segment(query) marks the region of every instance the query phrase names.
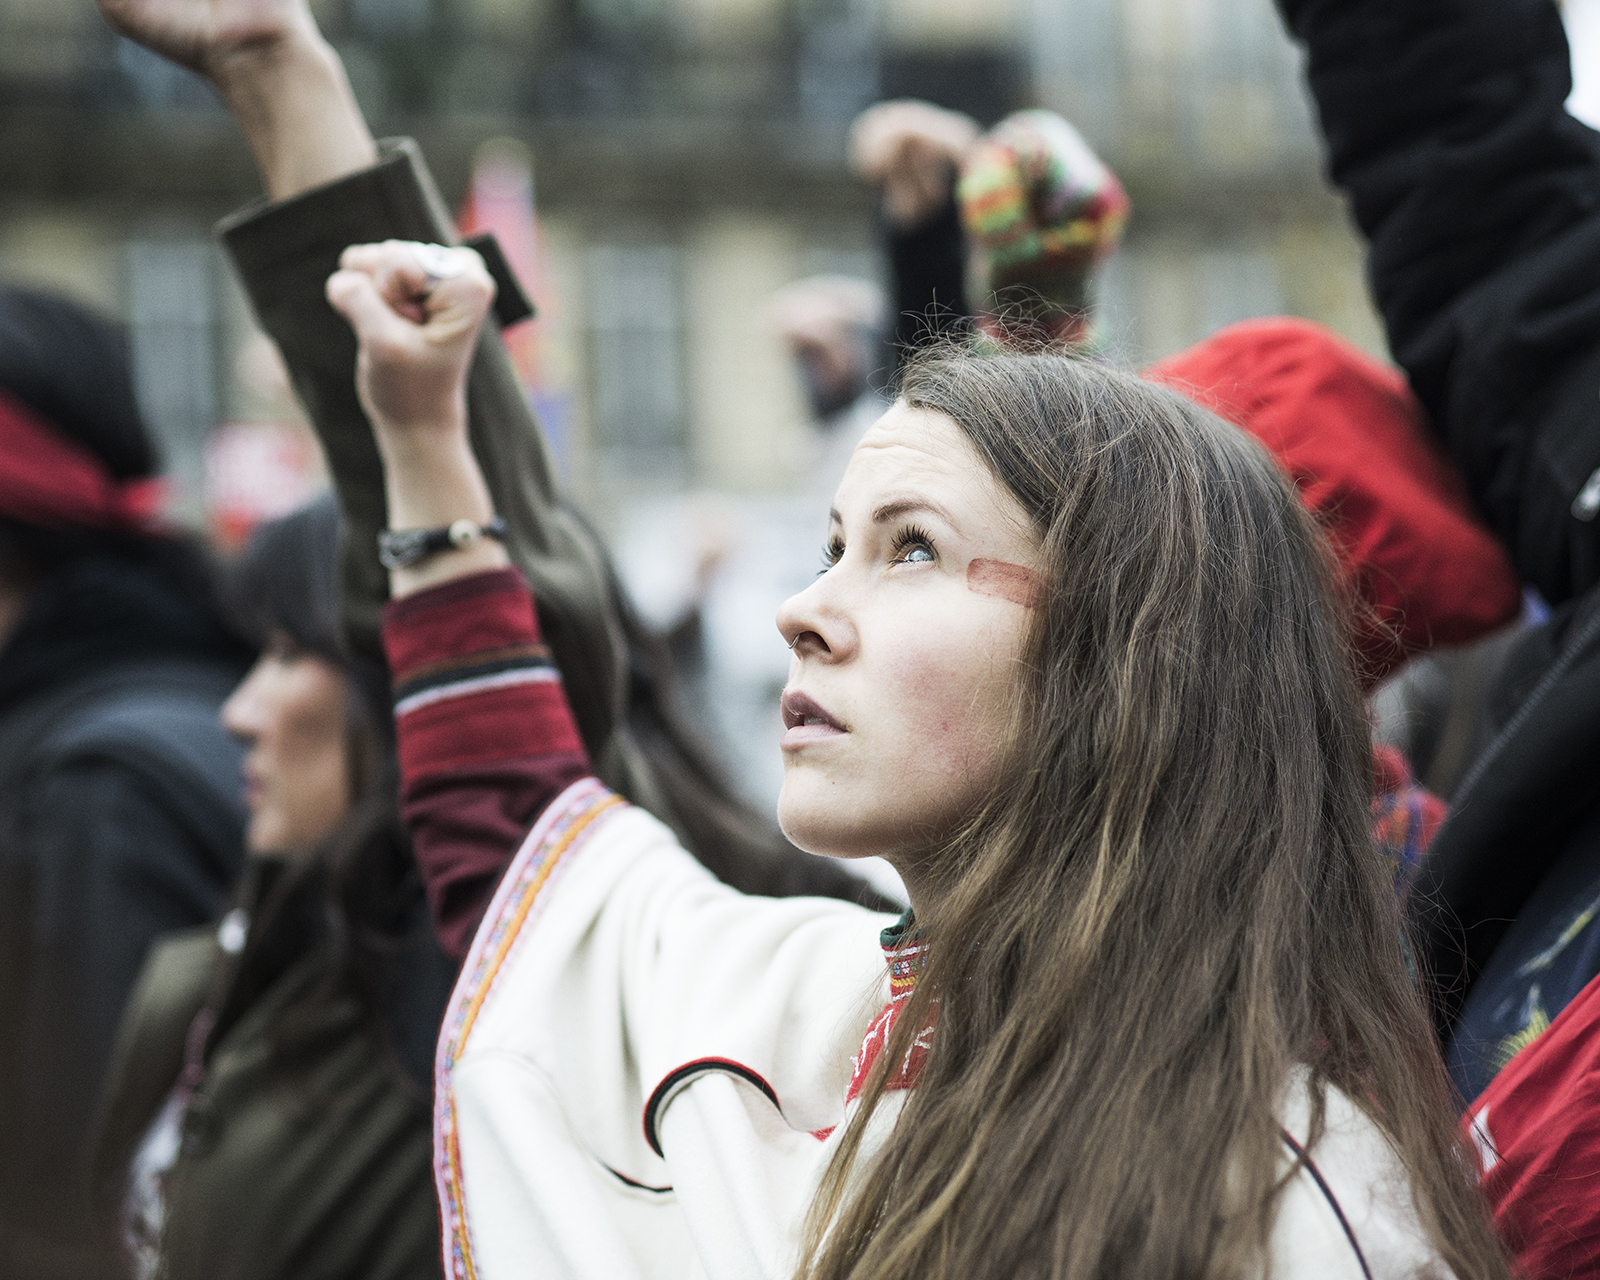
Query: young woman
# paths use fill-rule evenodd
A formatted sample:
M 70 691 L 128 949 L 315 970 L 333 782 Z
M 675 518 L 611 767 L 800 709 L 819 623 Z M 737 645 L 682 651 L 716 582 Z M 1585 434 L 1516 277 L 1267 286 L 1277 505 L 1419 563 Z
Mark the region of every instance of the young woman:
M 259 530 L 234 573 L 240 612 L 263 646 L 262 656 L 223 707 L 223 724 L 246 748 L 243 766 L 250 859 L 233 907 L 217 928 L 164 941 L 152 952 L 124 1020 L 96 1176 L 109 1210 L 119 1217 L 136 1276 L 175 1279 L 315 1277 L 343 1280 L 426 1280 L 439 1275 L 439 1236 L 430 1175 L 430 1058 L 454 969 L 432 937 L 418 871 L 398 811 L 387 679 L 381 668 L 350 656 L 338 619 L 339 515 L 330 497 Z
M 801 847 L 841 857 L 885 855 L 905 878 L 913 913 L 875 937 L 886 920 L 838 902 L 753 900 L 714 883 L 661 826 L 590 779 L 528 596 L 496 542 L 481 537 L 395 572 L 387 627 L 405 789 L 438 802 L 413 831 L 435 896 L 450 896 L 449 817 L 495 803 L 508 762 L 577 756 L 561 794 L 518 792 L 535 824 L 501 881 L 466 960 L 439 1043 L 435 1153 L 451 1274 L 918 1276 L 1506 1275 L 1458 1143 L 1424 1009 L 1407 978 L 1394 899 L 1367 825 L 1371 753 L 1320 536 L 1265 453 L 1238 431 L 1166 390 L 1062 357 L 938 355 L 913 364 L 899 402 L 862 442 L 837 496 L 824 572 L 777 619 L 795 654 L 785 705 L 783 828 Z M 327 291 L 361 339 L 360 386 L 384 458 L 390 519 L 395 528 L 482 527 L 493 515 L 464 434 L 462 372 L 492 286 L 473 260 L 393 243 L 350 249 Z

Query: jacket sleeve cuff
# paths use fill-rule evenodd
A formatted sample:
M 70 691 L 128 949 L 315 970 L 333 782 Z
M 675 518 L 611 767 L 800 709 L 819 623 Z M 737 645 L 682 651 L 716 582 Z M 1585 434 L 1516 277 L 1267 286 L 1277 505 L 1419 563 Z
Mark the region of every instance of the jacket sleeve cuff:
M 376 557 L 375 533 L 386 526 L 382 467 L 353 383 L 357 345 L 348 323 L 326 302 L 325 285 L 347 246 L 395 238 L 454 242 L 452 223 L 414 143 L 407 139 L 381 142 L 378 164 L 284 201 L 258 203 L 224 220 L 217 229 L 262 327 L 280 348 L 297 396 L 319 434 L 340 499 L 348 534 L 344 571 L 345 620 L 355 649 L 372 658 L 381 659 L 378 610 L 388 594 L 387 575 Z

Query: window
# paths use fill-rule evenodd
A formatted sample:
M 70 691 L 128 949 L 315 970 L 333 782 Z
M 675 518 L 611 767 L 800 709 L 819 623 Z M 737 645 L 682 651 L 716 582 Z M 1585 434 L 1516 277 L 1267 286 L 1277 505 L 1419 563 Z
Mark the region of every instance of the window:
M 132 359 L 136 389 L 148 427 L 160 443 L 167 471 L 177 483 L 177 513 L 195 515 L 199 510 L 203 443 L 217 417 L 215 333 L 215 249 L 206 237 L 134 240 L 127 245 L 128 307 Z
M 684 469 L 683 412 L 680 323 L 681 293 L 676 250 L 663 245 L 601 245 L 590 250 L 588 268 L 595 421 L 599 445 L 611 466 L 627 472 L 655 472 L 665 478 L 680 475 Z

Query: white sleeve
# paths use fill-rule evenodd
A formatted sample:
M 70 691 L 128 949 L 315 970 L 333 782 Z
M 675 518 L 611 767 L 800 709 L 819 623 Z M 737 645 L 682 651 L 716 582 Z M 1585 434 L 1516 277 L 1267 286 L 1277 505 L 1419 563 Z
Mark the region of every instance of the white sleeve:
M 717 882 L 650 816 L 587 779 L 559 797 L 523 844 L 479 927 L 446 1016 L 436 1062 L 436 1170 L 445 1222 L 448 1275 L 544 1274 L 625 1276 L 703 1275 L 708 1210 L 718 1217 L 712 1235 L 728 1235 L 727 1214 L 743 1194 L 763 1259 L 774 1250 L 763 1215 L 791 1215 L 825 1149 L 813 1133 L 841 1122 L 852 1054 L 887 992 L 878 932 L 888 918 L 831 899 L 752 899 Z

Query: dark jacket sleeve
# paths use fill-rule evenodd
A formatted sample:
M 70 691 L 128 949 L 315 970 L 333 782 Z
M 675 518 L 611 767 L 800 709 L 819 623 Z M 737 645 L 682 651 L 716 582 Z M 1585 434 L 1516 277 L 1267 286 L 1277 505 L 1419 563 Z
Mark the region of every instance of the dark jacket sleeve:
M 1568 48 L 1556 8 L 1547 0 L 1279 0 L 1289 28 L 1307 47 L 1309 79 L 1327 142 L 1331 178 L 1348 194 L 1357 223 L 1370 242 L 1370 280 L 1394 353 L 1442 434 L 1490 524 L 1511 550 L 1523 578 L 1557 604 L 1600 580 L 1600 244 L 1600 138 L 1563 109 L 1571 86 Z
M 1558 609 L 1547 623 L 1522 635 L 1505 661 L 1487 711 L 1494 737 L 1461 780 L 1408 899 L 1419 962 L 1432 981 L 1437 1025 L 1445 1042 L 1474 984 L 1548 874 L 1573 852 L 1600 800 L 1600 713 L 1600 587 Z
M 449 243 L 456 241 L 451 221 L 413 142 L 384 142 L 376 166 L 284 202 L 254 207 L 223 222 L 221 234 L 261 323 L 285 356 L 294 386 L 324 445 L 347 523 L 345 563 L 347 625 L 357 649 L 382 661 L 379 612 L 387 596 L 387 575 L 376 557 L 375 536 L 387 524 L 381 463 L 353 384 L 357 345 L 349 326 L 325 301 L 324 286 L 345 246 L 394 238 Z M 582 735 L 603 781 L 664 817 L 667 801 L 625 725 L 629 670 L 615 590 L 600 546 L 555 491 L 550 460 L 541 434 L 492 320 L 486 323 L 468 382 L 470 436 L 497 510 L 508 524 L 508 548 L 536 594 L 543 633 L 560 668 Z
M 5 913 L 26 910 L 32 962 L 10 969 L 0 1006 L 9 1005 L 5 1032 L 27 1046 L 27 1071 L 5 1089 L 4 1113 L 12 1127 L 3 1145 L 10 1153 L 49 1152 L 47 1159 L 19 1159 L 0 1174 L 0 1204 L 46 1238 L 73 1239 L 92 1218 L 87 1206 L 87 1167 L 59 1168 L 62 1162 L 86 1161 L 93 1111 L 127 997 L 155 938 L 218 916 L 239 865 L 214 838 L 197 828 L 197 806 L 174 805 L 172 794 L 144 772 L 112 757 L 90 757 L 67 760 L 30 780 L 17 808 L 27 834 L 28 874 L 13 886 L 24 900 L 6 903 Z
M 954 175 L 949 199 L 935 216 L 922 225 L 904 231 L 885 226 L 883 235 L 890 270 L 892 294 L 895 310 L 893 335 L 896 349 L 896 365 L 912 350 L 960 334 L 971 317 L 965 283 L 967 246 L 954 193 Z

